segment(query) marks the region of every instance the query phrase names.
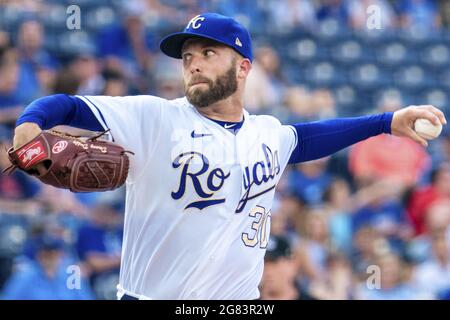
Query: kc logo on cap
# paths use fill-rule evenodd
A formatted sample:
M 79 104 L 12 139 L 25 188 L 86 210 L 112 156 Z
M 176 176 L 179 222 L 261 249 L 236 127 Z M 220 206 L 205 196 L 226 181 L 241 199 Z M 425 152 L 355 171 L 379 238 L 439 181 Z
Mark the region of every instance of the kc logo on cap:
M 232 18 L 215 13 L 203 13 L 196 16 L 190 20 L 182 32 L 173 33 L 161 40 L 160 47 L 163 53 L 174 58 L 181 59 L 181 54 L 183 43 L 188 39 L 195 37 L 206 38 L 223 44 L 232 48 L 244 57 L 252 61 L 253 57 L 251 41 L 250 35 L 244 26 Z
M 187 25 L 186 29 L 188 29 L 192 27 L 193 29 L 197 29 L 201 27 L 201 23 L 198 21 L 203 21 L 206 19 L 200 15 L 195 16 L 197 17 L 192 18 L 188 24 Z

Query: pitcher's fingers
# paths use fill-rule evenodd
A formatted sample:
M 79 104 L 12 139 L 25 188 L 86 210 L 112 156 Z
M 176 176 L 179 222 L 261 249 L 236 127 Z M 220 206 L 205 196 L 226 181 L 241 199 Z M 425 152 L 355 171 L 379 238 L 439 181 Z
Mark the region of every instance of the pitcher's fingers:
M 441 123 L 441 122 L 438 116 L 433 112 L 426 108 L 414 108 L 413 111 L 413 120 L 416 120 L 420 118 L 426 119 L 430 121 L 432 123 L 436 125 Z
M 419 136 L 413 129 L 409 128 L 407 131 L 407 136 L 418 143 L 427 148 L 428 144 L 427 140 Z
M 438 117 L 442 125 L 448 124 L 447 123 L 447 119 L 446 121 L 445 115 L 441 110 L 431 105 L 425 105 L 426 109 L 433 113 L 434 114 Z

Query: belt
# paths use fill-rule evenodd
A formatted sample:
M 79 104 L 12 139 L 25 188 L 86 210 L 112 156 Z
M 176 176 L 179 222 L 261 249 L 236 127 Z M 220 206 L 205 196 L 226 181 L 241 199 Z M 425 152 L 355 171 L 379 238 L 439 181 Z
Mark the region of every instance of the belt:
M 134 297 L 127 294 L 124 294 L 121 298 L 120 300 L 139 300 L 139 298 Z

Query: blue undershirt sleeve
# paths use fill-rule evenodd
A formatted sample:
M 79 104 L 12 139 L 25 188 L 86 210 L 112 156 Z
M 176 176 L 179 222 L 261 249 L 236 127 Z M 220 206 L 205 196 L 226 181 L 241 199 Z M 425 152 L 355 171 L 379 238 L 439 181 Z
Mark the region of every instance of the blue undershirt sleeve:
M 296 129 L 298 143 L 292 153 L 289 162 L 290 164 L 308 161 L 321 158 L 332 154 L 340 150 L 365 139 L 384 133 L 390 134 L 393 111 L 380 114 L 349 118 L 340 118 L 306 123 L 302 123 L 291 125 Z
M 17 126 L 25 122 L 32 122 L 38 124 L 41 129 L 49 129 L 58 125 L 68 125 L 70 126 L 93 131 L 104 131 L 104 129 L 91 110 L 84 101 L 77 97 L 64 94 L 56 94 L 37 99 L 29 104 L 17 120 L 15 125 Z

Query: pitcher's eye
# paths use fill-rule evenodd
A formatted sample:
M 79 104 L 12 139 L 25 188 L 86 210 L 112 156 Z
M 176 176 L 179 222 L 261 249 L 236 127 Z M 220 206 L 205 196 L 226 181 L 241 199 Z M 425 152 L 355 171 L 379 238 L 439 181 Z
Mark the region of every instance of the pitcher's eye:
M 214 51 L 210 49 L 206 49 L 204 52 L 204 55 L 207 56 L 211 56 L 215 54 L 215 53 Z
M 189 53 L 186 53 L 182 54 L 182 57 L 183 61 L 188 61 L 191 57 L 192 55 Z

